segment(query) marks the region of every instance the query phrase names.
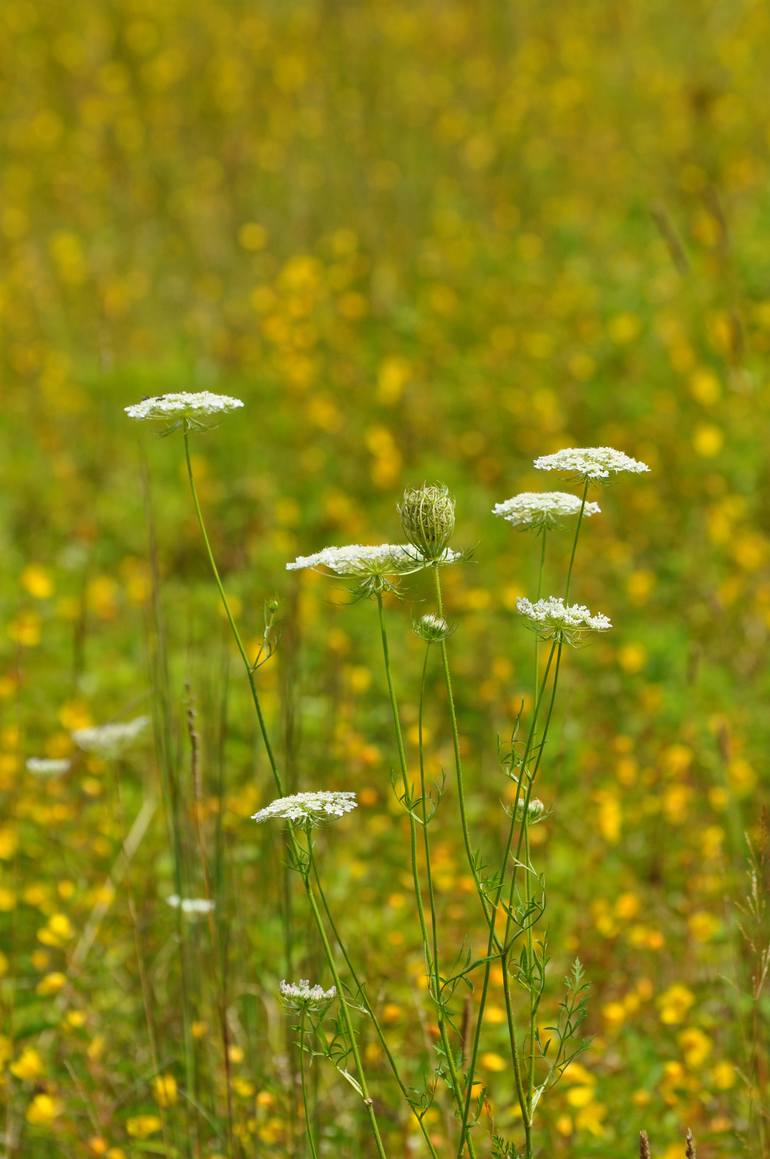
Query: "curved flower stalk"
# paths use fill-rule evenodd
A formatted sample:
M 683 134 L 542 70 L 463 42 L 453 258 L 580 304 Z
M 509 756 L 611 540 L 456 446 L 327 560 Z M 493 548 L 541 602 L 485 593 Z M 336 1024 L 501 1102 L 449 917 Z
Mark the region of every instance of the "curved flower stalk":
M 167 406 L 148 407 L 138 403 L 136 412 L 128 417 L 146 420 L 162 417 L 178 417 L 178 422 L 165 433 L 181 429 L 184 437 L 185 458 L 192 499 L 209 563 L 232 634 L 244 665 L 263 742 L 275 784 L 285 803 L 283 782 L 269 736 L 256 683 L 256 675 L 259 665 L 250 661 L 237 625 L 214 557 L 196 487 L 191 458 L 189 438 L 191 432 L 206 429 L 201 419 L 216 413 L 226 413 L 243 405 L 240 401 L 204 392 L 204 395 L 184 394 L 176 397 L 170 413 Z M 311 825 L 302 825 L 307 843 L 304 850 L 299 842 L 291 819 L 287 819 L 289 852 L 294 867 L 301 871 L 311 912 L 339 994 L 342 990 L 333 953 L 311 885 L 313 854 Z M 371 1098 L 369 1094 L 347 1005 L 344 999 L 341 1003 L 351 1049 L 356 1061 L 361 1084 L 349 1079 L 361 1095 L 369 1121 L 377 1154 L 382 1159 L 386 1159 L 385 1152 Z M 284 915 L 286 960 L 291 962 L 291 939 Z M 143 403 L 168 403 L 169 396 L 159 396 L 154 400 L 143 400 Z
M 335 994 L 339 995 L 342 1015 L 347 1035 L 349 1051 L 355 1062 L 357 1080 L 338 1063 L 337 1068 L 360 1095 L 367 1112 L 378 1155 L 384 1159 L 385 1153 L 350 1013 L 349 1004 L 345 997 L 335 958 L 318 905 L 313 888 L 313 879 L 318 873 L 315 863 L 313 832 L 319 821 L 338 818 L 357 807 L 355 793 L 316 791 L 276 800 L 252 817 L 259 823 L 269 819 L 281 819 L 288 823 L 294 867 L 302 877 L 307 898 L 334 982 Z M 304 849 L 294 830 L 295 825 L 305 835 Z

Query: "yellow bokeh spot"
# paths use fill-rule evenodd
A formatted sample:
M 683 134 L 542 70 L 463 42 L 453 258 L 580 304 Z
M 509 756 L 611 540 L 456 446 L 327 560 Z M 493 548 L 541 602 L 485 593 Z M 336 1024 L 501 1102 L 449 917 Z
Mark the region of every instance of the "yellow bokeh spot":
M 695 1000 L 693 993 L 685 986 L 677 983 L 668 988 L 665 992 L 658 997 L 657 1004 L 660 1010 L 660 1017 L 663 1024 L 672 1025 L 683 1022 Z
M 32 1081 L 41 1078 L 45 1072 L 43 1061 L 38 1051 L 33 1048 L 29 1047 L 24 1049 L 20 1055 L 10 1066 L 11 1073 L 17 1078 L 27 1081 Z
M 694 449 L 699 456 L 706 458 L 710 458 L 719 454 L 724 444 L 724 435 L 722 429 L 712 424 L 702 424 L 696 427 L 692 440 Z
M 29 1105 L 25 1116 L 28 1122 L 33 1125 L 44 1125 L 51 1122 L 62 1113 L 62 1105 L 60 1101 L 52 1096 L 41 1092 L 35 1096 Z
M 128 1119 L 126 1125 L 127 1133 L 133 1138 L 144 1139 L 157 1132 L 161 1129 L 162 1124 L 160 1118 L 155 1115 L 140 1115 Z
M 21 583 L 23 588 L 36 599 L 45 599 L 50 598 L 54 591 L 54 585 L 49 573 L 45 568 L 37 564 L 30 564 L 22 570 Z
M 169 1074 L 157 1075 L 153 1082 L 153 1092 L 155 1100 L 160 1107 L 165 1108 L 174 1105 L 178 1097 L 177 1083 L 173 1075 Z
M 480 1056 L 480 1064 L 487 1070 L 495 1072 L 503 1072 L 508 1066 L 508 1061 L 501 1055 L 494 1052 L 486 1052 Z

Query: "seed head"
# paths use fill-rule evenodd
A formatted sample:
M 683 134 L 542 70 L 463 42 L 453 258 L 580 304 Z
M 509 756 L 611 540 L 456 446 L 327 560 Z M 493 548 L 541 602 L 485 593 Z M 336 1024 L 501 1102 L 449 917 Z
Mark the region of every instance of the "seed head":
M 455 527 L 455 502 L 445 485 L 426 485 L 405 491 L 402 503 L 399 507 L 403 532 L 409 543 L 428 561 L 439 560 L 446 549 Z

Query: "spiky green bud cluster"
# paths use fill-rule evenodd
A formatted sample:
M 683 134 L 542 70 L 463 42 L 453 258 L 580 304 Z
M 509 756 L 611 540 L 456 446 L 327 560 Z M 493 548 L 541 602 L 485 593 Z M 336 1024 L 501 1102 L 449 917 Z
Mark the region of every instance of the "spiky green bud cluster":
M 450 628 L 445 618 L 432 614 L 425 614 L 413 625 L 413 629 L 417 635 L 427 643 L 440 642 L 446 639 L 450 634 Z
M 442 485 L 423 485 L 422 487 L 406 490 L 399 509 L 403 531 L 406 539 L 426 560 L 438 560 L 446 549 L 454 530 L 455 522 L 455 503 L 447 488 Z

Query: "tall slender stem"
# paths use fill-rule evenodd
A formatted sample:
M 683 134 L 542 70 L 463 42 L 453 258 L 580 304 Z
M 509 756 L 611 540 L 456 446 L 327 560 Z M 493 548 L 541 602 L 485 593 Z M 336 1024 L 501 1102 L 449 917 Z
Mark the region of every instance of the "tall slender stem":
M 462 833 L 467 862 L 477 890 L 485 920 L 488 924 L 491 919 L 484 887 L 480 879 L 478 868 L 471 846 L 465 801 L 464 784 L 464 775 L 456 710 L 446 640 L 442 639 L 439 644 L 441 652 L 443 671 L 448 703 L 455 765 L 458 802 Z M 433 567 L 438 616 L 443 616 L 443 604 L 439 568 L 437 564 Z
M 477 1061 L 495 946 L 499 946 L 502 952 L 502 966 L 504 975 L 507 963 L 506 939 L 501 943 L 497 942 L 495 930 L 497 915 L 501 900 L 516 827 L 518 809 L 521 798 L 522 780 L 533 744 L 543 692 L 547 684 L 556 648 L 553 643 L 548 657 L 536 706 L 528 733 L 520 766 L 522 773 L 518 780 L 516 795 L 511 811 L 511 818 L 498 884 L 493 898 L 482 987 L 467 1077 L 466 1100 L 463 1116 L 459 1156 L 462 1152 L 463 1139 L 468 1131 L 468 1119 L 470 1112 L 470 1098 Z M 523 1117 L 526 1105 L 517 1062 L 514 1062 L 514 1076 Z M 541 756 L 546 737 L 545 731 L 539 748 Z M 512 1038 L 513 1051 L 515 1055 L 515 1032 Z M 509 1028 L 512 1028 L 512 1018 L 509 1010 Z
M 573 569 L 578 541 L 583 520 L 586 502 L 589 483 L 589 479 L 586 475 L 584 482 L 580 511 L 579 511 L 566 580 L 564 597 L 565 603 L 569 596 Z
M 274 780 L 279 793 L 283 794 L 284 788 L 268 733 L 257 688 L 254 668 L 245 649 L 228 600 L 212 550 L 199 499 L 193 473 L 189 441 L 189 431 L 185 426 L 184 439 L 186 463 L 189 482 L 196 514 L 208 559 L 234 640 L 244 665 L 263 742 Z
M 429 973 L 434 971 L 436 984 L 433 996 L 437 1007 L 438 1024 L 443 1048 L 449 1069 L 452 1087 L 452 1094 L 459 1112 L 462 1112 L 463 1098 L 453 1052 L 448 1036 L 443 1011 L 443 1001 L 439 984 L 434 936 L 434 953 L 431 952 L 417 861 L 417 823 L 414 816 L 411 790 L 408 778 L 408 766 L 398 705 L 392 673 L 388 640 L 385 624 L 382 594 L 379 590 L 376 594 L 384 664 L 398 752 L 405 807 L 408 815 L 410 834 L 410 854 L 413 884 L 425 959 Z M 435 916 L 433 916 L 433 930 L 435 936 Z M 428 872 L 430 872 L 430 864 L 428 855 Z M 424 805 L 424 787 L 423 783 L 423 809 Z
M 303 1007 L 300 1018 L 299 1060 L 300 1064 L 300 1078 L 307 1139 L 311 1153 L 312 1159 L 319 1159 L 314 1139 L 312 1123 L 308 1101 L 304 1059 L 305 1051 L 305 1044 L 304 1027 L 306 1012 Z
M 408 1090 L 399 1073 L 397 1064 L 388 1044 L 376 1013 L 366 993 L 365 986 L 356 971 L 334 921 L 321 881 L 315 861 L 313 867 L 316 889 L 333 936 L 337 944 L 365 1008 L 370 1018 L 396 1082 L 402 1094 L 412 1109 L 424 1138 L 432 1159 L 438 1158 L 423 1119 L 414 1109 Z
M 386 1155 L 381 1137 L 358 1046 L 343 988 L 323 921 L 311 886 L 310 871 L 304 875 L 305 890 L 329 967 L 333 977 L 355 1064 L 363 1100 L 374 1138 L 378 1156 L 382 1159 L 386 1159 Z M 314 864 L 312 837 L 308 829 L 308 856 L 311 869 Z

